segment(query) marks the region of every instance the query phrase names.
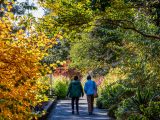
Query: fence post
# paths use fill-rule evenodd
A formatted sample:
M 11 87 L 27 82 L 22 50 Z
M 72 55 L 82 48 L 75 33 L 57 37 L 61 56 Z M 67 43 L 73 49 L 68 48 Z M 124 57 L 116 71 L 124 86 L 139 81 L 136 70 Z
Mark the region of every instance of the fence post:
M 52 80 L 53 76 L 52 78 L 52 72 L 50 75 L 50 97 L 52 94 Z

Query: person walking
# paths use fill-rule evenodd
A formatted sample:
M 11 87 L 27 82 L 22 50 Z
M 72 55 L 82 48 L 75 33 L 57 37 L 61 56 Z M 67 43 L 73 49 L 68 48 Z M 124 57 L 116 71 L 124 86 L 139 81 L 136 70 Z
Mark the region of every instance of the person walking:
M 94 99 L 94 95 L 97 90 L 97 86 L 95 82 L 92 80 L 91 81 L 91 76 L 89 76 L 91 75 L 87 76 L 87 80 L 84 87 L 84 90 L 87 96 L 88 110 L 89 115 L 92 115 L 93 113 L 93 109 Z
M 84 95 L 83 88 L 81 83 L 78 77 L 79 76 L 74 76 L 74 80 L 71 81 L 68 88 L 67 97 L 68 95 L 71 99 L 72 113 L 73 115 L 74 113 L 74 104 L 76 101 L 76 109 L 78 116 L 79 114 L 79 99 L 82 95 L 83 98 Z

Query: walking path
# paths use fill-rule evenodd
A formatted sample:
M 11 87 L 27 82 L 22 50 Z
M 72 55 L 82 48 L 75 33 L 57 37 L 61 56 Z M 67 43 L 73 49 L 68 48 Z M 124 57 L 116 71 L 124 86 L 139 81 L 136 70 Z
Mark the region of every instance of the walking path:
M 76 115 L 76 111 L 74 115 L 72 115 L 71 106 L 71 100 L 62 100 L 58 101 L 57 105 L 56 105 L 55 109 L 52 109 L 48 117 L 48 120 L 113 120 L 107 116 L 107 112 L 106 110 L 102 110 L 97 108 L 94 109 L 94 114 L 92 115 L 88 115 L 87 104 L 86 98 L 82 98 L 81 100 L 80 98 L 79 105 L 79 115 Z

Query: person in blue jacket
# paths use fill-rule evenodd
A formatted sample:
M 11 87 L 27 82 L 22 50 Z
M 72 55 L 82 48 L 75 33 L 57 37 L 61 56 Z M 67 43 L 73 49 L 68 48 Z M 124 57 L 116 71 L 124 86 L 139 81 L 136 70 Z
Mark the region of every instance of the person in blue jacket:
M 87 80 L 84 87 L 84 90 L 87 96 L 88 110 L 89 115 L 92 115 L 93 114 L 93 110 L 94 96 L 94 92 L 97 91 L 97 87 L 96 83 L 92 80 L 91 81 L 91 76 L 89 76 L 91 75 L 87 76 Z

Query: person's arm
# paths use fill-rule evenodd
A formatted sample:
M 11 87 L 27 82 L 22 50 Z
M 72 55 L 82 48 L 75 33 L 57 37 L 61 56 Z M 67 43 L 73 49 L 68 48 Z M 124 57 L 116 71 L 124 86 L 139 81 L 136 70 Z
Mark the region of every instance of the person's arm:
M 80 84 L 81 88 L 82 98 L 84 95 L 84 93 L 83 88 L 81 82 Z
M 97 86 L 95 80 L 94 82 L 94 87 L 97 92 Z
M 85 83 L 84 90 L 86 94 L 87 92 L 87 83 Z

